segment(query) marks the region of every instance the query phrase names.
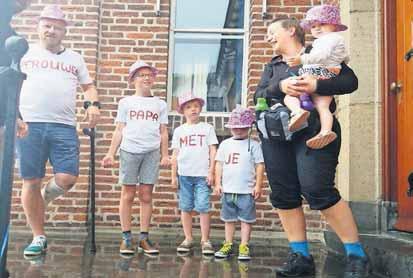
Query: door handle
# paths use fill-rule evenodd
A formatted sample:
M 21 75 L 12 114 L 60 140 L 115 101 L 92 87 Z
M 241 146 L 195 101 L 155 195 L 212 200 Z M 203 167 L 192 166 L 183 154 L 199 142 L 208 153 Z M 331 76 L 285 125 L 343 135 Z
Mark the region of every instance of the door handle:
M 390 85 L 390 92 L 395 93 L 399 93 L 401 90 L 403 86 L 401 82 L 402 81 L 399 81 L 395 82 L 397 81 L 393 82 Z
M 406 61 L 409 61 L 413 56 L 413 48 L 411 49 L 406 53 L 404 58 L 405 58 Z

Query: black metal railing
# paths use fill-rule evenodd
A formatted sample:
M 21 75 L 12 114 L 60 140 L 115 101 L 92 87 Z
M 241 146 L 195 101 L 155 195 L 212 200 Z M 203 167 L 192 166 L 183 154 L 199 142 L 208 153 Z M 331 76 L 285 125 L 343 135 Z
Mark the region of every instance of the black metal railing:
M 10 25 L 10 21 L 14 13 L 18 11 L 19 1 L 3 1 L 0 13 L 0 256 L 0 277 L 9 277 L 6 269 L 8 237 L 9 233 L 10 211 L 13 179 L 16 129 L 16 121 L 18 114 L 18 106 L 21 88 L 25 75 L 20 72 L 19 62 L 22 57 L 27 51 L 28 47 L 27 41 L 20 37 L 16 36 Z

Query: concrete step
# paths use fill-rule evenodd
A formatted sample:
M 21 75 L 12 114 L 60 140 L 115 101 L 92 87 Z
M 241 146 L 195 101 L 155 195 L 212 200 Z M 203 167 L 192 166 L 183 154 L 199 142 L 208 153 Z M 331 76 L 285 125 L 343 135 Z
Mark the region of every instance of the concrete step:
M 361 241 L 372 263 L 375 274 L 383 277 L 406 278 L 413 277 L 413 234 L 409 234 L 396 232 L 389 232 L 391 233 L 375 234 L 360 234 Z M 338 254 L 343 254 L 343 247 L 337 236 L 332 231 L 325 231 L 325 237 L 326 243 L 329 248 Z

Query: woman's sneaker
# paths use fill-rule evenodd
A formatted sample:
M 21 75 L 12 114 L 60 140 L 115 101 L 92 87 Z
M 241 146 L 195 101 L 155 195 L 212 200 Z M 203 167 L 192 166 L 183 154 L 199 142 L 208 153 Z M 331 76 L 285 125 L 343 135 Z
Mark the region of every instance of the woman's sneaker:
M 208 239 L 207 241 L 201 242 L 201 244 L 202 254 L 206 256 L 210 255 L 214 255 L 215 252 L 213 247 L 210 241 Z
M 233 252 L 233 244 L 228 242 L 224 242 L 223 246 L 221 247 L 219 251 L 215 252 L 215 257 L 219 259 L 219 258 L 222 259 L 228 258 Z
M 191 250 L 194 246 L 193 241 L 184 240 L 177 248 L 177 252 L 190 252 Z
M 120 254 L 123 255 L 129 255 L 129 256 L 134 254 L 135 253 L 135 249 L 133 240 L 131 239 L 122 239 L 122 241 L 120 247 Z
M 251 259 L 250 255 L 249 246 L 246 244 L 240 244 L 239 247 L 239 251 L 238 260 L 249 260 Z
M 29 246 L 27 246 L 24 250 L 24 256 L 37 256 L 42 254 L 47 251 L 47 242 L 46 237 L 35 237 Z
M 368 257 L 361 257 L 353 255 L 351 255 L 347 257 L 347 261 L 345 269 L 344 278 L 351 278 L 355 277 L 357 278 L 368 277 L 372 270 Z

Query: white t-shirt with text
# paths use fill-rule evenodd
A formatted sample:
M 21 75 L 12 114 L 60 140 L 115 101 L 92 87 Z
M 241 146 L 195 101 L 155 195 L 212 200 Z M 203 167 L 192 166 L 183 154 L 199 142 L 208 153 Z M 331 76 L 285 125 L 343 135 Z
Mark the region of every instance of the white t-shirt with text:
M 22 72 L 27 73 L 27 79 L 23 82 L 20 100 L 20 109 L 23 119 L 27 122 L 42 122 L 61 123 L 76 126 L 76 95 L 78 84 L 90 84 L 93 82 L 89 75 L 85 62 L 80 54 L 69 49 L 66 49 L 59 54 L 55 54 L 37 44 L 32 44 L 20 63 Z
M 120 149 L 132 153 L 146 153 L 160 148 L 161 137 L 160 134 L 160 124 L 168 124 L 167 106 L 166 102 L 156 97 L 143 97 L 134 95 L 132 96 L 128 96 L 120 100 L 117 114 L 116 123 L 125 123 L 126 125 L 123 130 L 122 135 L 122 139 Z
M 218 143 L 214 128 L 209 124 L 204 122 L 191 125 L 184 124 L 175 129 L 172 141 L 172 148 L 180 151 L 177 158 L 178 166 L 178 174 L 182 176 L 203 177 L 208 176 L 209 162 L 209 147 Z
M 256 176 L 255 170 L 256 164 L 264 162 L 261 146 L 259 142 L 250 139 L 250 151 L 248 151 L 248 139 L 242 139 L 238 140 L 233 138 L 225 139 L 220 145 L 216 157 L 216 161 L 220 161 L 222 164 L 222 182 L 223 192 L 228 193 L 248 194 L 252 193 L 255 186 Z

